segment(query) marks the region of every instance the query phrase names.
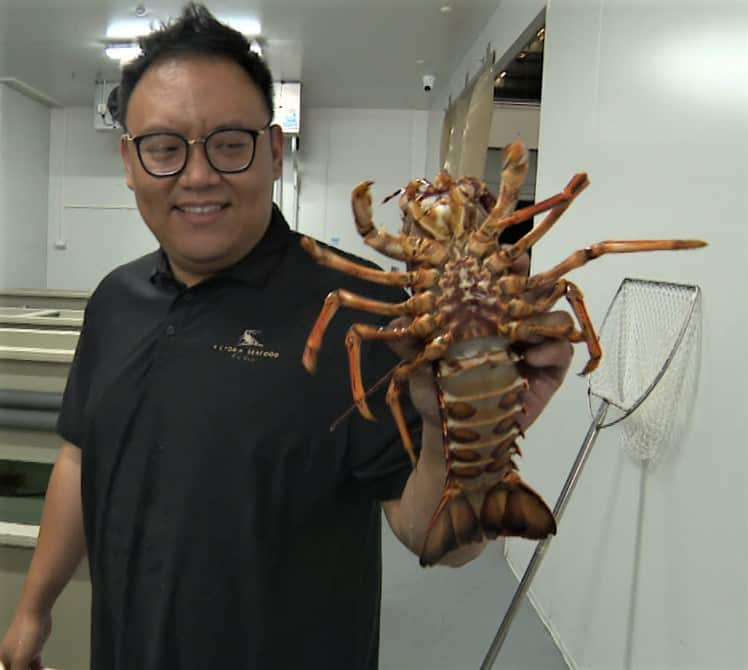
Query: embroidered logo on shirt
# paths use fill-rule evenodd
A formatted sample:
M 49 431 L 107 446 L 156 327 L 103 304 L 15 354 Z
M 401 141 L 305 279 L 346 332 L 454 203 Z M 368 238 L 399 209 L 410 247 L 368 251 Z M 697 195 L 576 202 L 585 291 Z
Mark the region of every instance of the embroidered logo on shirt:
M 213 348 L 217 351 L 227 354 L 234 360 L 239 360 L 247 362 L 255 362 L 261 359 L 277 359 L 281 356 L 278 352 L 267 349 L 263 343 L 256 337 L 263 332 L 259 330 L 246 329 L 239 337 L 236 345 L 214 345 Z
M 238 346 L 250 346 L 265 347 L 255 336 L 263 331 L 255 330 L 245 330 L 239 340 Z

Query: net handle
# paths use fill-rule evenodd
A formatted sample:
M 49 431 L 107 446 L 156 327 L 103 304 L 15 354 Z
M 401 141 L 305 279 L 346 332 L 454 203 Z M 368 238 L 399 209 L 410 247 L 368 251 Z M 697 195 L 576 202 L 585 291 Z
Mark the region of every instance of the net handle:
M 601 335 L 615 303 L 627 282 L 645 282 L 652 285 L 688 290 L 691 294 L 690 307 L 667 358 L 650 385 L 628 410 L 609 398 L 595 394 L 592 390 L 592 375 L 588 376 L 587 393 L 588 406 L 591 417 L 595 416 L 592 406 L 592 396 L 612 405 L 624 413 L 620 417 L 598 426 L 602 429 L 612 426 L 622 421 L 632 414 L 649 396 L 665 374 L 673 360 L 691 323 L 696 307 L 699 303 L 701 294 L 700 286 L 677 284 L 669 282 L 624 278 L 609 306 L 600 328 Z

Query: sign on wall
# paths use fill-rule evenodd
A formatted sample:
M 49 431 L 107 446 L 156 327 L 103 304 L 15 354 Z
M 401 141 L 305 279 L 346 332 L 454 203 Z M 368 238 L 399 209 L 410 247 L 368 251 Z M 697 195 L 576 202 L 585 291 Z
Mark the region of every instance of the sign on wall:
M 274 82 L 274 98 L 275 116 L 274 121 L 281 126 L 284 133 L 289 134 L 299 134 L 300 130 L 300 104 L 301 82 Z

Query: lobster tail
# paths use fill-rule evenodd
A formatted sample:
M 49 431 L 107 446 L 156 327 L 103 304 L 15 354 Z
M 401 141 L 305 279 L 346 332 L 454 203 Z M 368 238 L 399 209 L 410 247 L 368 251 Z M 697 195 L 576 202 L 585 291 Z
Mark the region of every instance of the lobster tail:
M 420 566 L 429 566 L 437 562 L 447 553 L 463 545 L 481 541 L 483 537 L 480 527 L 480 522 L 464 492 L 458 489 L 446 489 L 429 525 L 420 556 Z
M 479 515 L 476 514 L 467 494 L 463 489 L 447 487 L 429 525 L 420 556 L 421 567 L 435 564 L 447 553 L 461 546 L 500 536 L 519 537 L 536 540 L 541 540 L 556 534 L 556 523 L 553 514 L 541 497 L 519 477 L 515 471 L 511 471 L 499 482 L 485 493 Z
M 502 480 L 486 493 L 481 510 L 481 526 L 486 537 L 493 539 L 499 536 L 517 536 L 530 539 L 541 540 L 556 534 L 556 523 L 553 514 L 539 494 L 526 484 L 515 471 L 511 471 Z

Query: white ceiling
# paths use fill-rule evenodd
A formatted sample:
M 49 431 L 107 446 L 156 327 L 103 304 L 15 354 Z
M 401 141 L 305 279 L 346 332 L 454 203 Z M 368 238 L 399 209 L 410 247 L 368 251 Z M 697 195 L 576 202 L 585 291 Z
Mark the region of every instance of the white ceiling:
M 261 22 L 266 55 L 276 80 L 301 80 L 303 104 L 308 106 L 429 109 L 432 99 L 469 47 L 470 42 L 497 8 L 498 0 L 207 0 L 206 5 L 217 16 L 255 18 Z M 95 79 L 118 79 L 117 64 L 104 56 L 102 43 L 113 20 L 135 19 L 136 0 L 0 0 L 0 77 L 16 78 L 66 106 L 93 104 Z M 151 18 L 164 20 L 179 13 L 183 3 L 166 0 L 152 0 L 144 3 Z M 430 95 L 422 91 L 422 74 L 435 74 L 438 82 Z M 439 11 L 447 3 L 452 11 Z

